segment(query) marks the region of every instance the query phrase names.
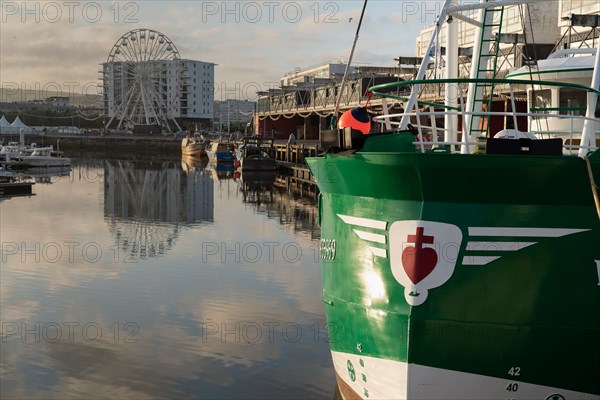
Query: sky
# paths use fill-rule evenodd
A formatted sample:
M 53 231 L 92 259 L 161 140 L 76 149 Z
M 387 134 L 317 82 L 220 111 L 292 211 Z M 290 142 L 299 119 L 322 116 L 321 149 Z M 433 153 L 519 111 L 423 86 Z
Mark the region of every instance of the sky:
M 137 0 L 105 1 L 12 1 L 0 0 L 0 83 L 5 93 L 18 87 L 29 92 L 27 100 L 44 99 L 47 91 L 81 94 L 96 94 L 98 90 L 100 64 L 106 61 L 111 49 L 120 37 L 131 30 L 145 28 L 159 31 L 174 42 L 182 58 L 217 63 L 215 75 L 215 99 L 235 98 L 245 100 L 256 100 L 255 92 L 278 86 L 279 79 L 286 73 L 335 59 L 348 60 L 363 5 L 363 0 L 313 1 L 141 1 Z M 413 1 L 369 0 L 353 62 L 374 65 L 393 66 L 395 56 L 414 56 L 416 36 L 421 28 L 433 24 L 441 3 L 435 0 Z

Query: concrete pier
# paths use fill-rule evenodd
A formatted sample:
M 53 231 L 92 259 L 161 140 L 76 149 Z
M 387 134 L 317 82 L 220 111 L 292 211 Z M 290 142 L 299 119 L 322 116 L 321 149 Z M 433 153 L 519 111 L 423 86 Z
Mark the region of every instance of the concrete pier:
M 55 150 L 68 151 L 99 151 L 122 152 L 130 153 L 135 152 L 168 152 L 174 154 L 181 151 L 181 137 L 165 136 L 100 136 L 78 135 L 31 135 L 25 135 L 25 140 L 26 144 L 36 143 L 41 146 L 46 146 L 53 145 Z M 0 137 L 6 143 L 19 140 L 19 135 L 3 134 Z

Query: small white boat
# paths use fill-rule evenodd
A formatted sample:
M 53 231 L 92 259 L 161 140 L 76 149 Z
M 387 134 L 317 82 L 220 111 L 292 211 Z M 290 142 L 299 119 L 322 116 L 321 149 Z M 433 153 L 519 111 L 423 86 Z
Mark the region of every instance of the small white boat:
M 71 165 L 71 159 L 63 156 L 62 152 L 53 150 L 53 146 L 38 147 L 35 143 L 27 146 L 16 143 L 10 143 L 0 149 L 0 163 L 11 168 L 25 168 L 48 167 L 63 167 Z

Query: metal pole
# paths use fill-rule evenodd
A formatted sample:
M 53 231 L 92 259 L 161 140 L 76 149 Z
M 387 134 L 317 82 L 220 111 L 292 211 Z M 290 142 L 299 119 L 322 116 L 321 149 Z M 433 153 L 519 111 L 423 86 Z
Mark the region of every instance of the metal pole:
M 429 61 L 430 55 L 429 55 L 432 51 L 435 42 L 439 35 L 439 32 L 446 16 L 446 10 L 453 0 L 446 0 L 438 19 L 435 29 L 432 35 L 425 54 L 424 53 L 423 59 L 415 80 L 422 80 L 425 75 Z M 420 85 L 413 85 L 409 99 L 404 108 L 404 114 L 401 120 L 399 128 L 401 130 L 405 130 L 410 121 L 410 115 L 407 115 L 411 112 L 417 101 L 416 99 L 419 93 Z
M 458 78 L 458 65 L 459 61 L 458 52 L 458 23 L 454 22 L 449 18 L 446 24 L 446 79 L 453 79 Z M 453 110 L 447 110 L 444 117 L 445 121 L 444 142 L 456 142 L 456 138 L 458 122 L 457 113 Z M 458 95 L 457 86 L 450 84 L 446 84 L 445 99 L 445 104 L 450 107 L 457 107 Z M 458 4 L 458 0 L 451 0 L 450 7 Z M 454 150 L 454 144 L 450 147 Z
M 595 132 L 600 124 L 594 119 L 598 97 L 597 93 L 593 92 L 587 92 L 587 105 L 586 118 L 582 133 L 581 146 L 595 146 Z M 596 52 L 594 71 L 590 87 L 598 91 L 600 87 L 600 48 L 598 48 Z M 581 147 L 578 152 L 579 157 L 585 157 L 590 149 Z
M 342 80 L 339 95 L 336 101 L 334 116 L 337 120 L 339 112 L 339 108 L 345 84 L 354 53 L 363 19 L 367 4 L 368 0 L 365 0 L 363 6 L 356 33 L 355 37 L 351 51 L 345 70 Z

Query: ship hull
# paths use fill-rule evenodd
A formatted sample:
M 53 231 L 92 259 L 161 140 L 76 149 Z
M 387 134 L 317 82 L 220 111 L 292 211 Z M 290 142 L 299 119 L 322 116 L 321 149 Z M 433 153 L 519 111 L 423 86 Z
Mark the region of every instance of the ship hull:
M 277 167 L 276 160 L 271 158 L 254 158 L 242 157 L 240 160 L 240 168 L 245 171 L 275 171 L 276 167 Z
M 182 156 L 186 156 L 200 158 L 206 156 L 204 144 L 189 144 L 185 146 L 182 146 Z
M 513 398 L 530 399 L 543 399 L 554 400 L 551 395 L 559 395 L 566 399 L 592 399 L 596 397 L 587 393 L 568 390 L 562 388 L 517 382 L 513 379 L 504 379 L 456 371 L 371 357 L 363 357 L 356 354 L 332 352 L 332 356 L 336 372 L 336 377 L 342 398 L 346 400 L 353 399 L 453 399 L 476 400 L 494 400 L 507 398 L 507 387 L 517 389 Z M 354 374 L 348 372 L 349 360 L 354 370 Z
M 210 162 L 217 163 L 232 163 L 236 160 L 232 153 L 228 151 L 218 152 L 207 151 L 208 159 L 209 157 Z
M 183 148 L 182 151 L 182 156 L 200 158 L 207 156 L 203 149 L 199 148 Z
M 586 161 L 577 157 L 483 156 L 425 153 L 361 152 L 348 156 L 332 155 L 307 160 L 320 189 L 321 254 L 323 271 L 323 299 L 329 327 L 331 349 L 342 394 L 347 398 L 514 398 L 600 398 L 600 289 L 600 217 L 595 206 Z M 600 162 L 596 154 L 589 169 L 600 178 Z

